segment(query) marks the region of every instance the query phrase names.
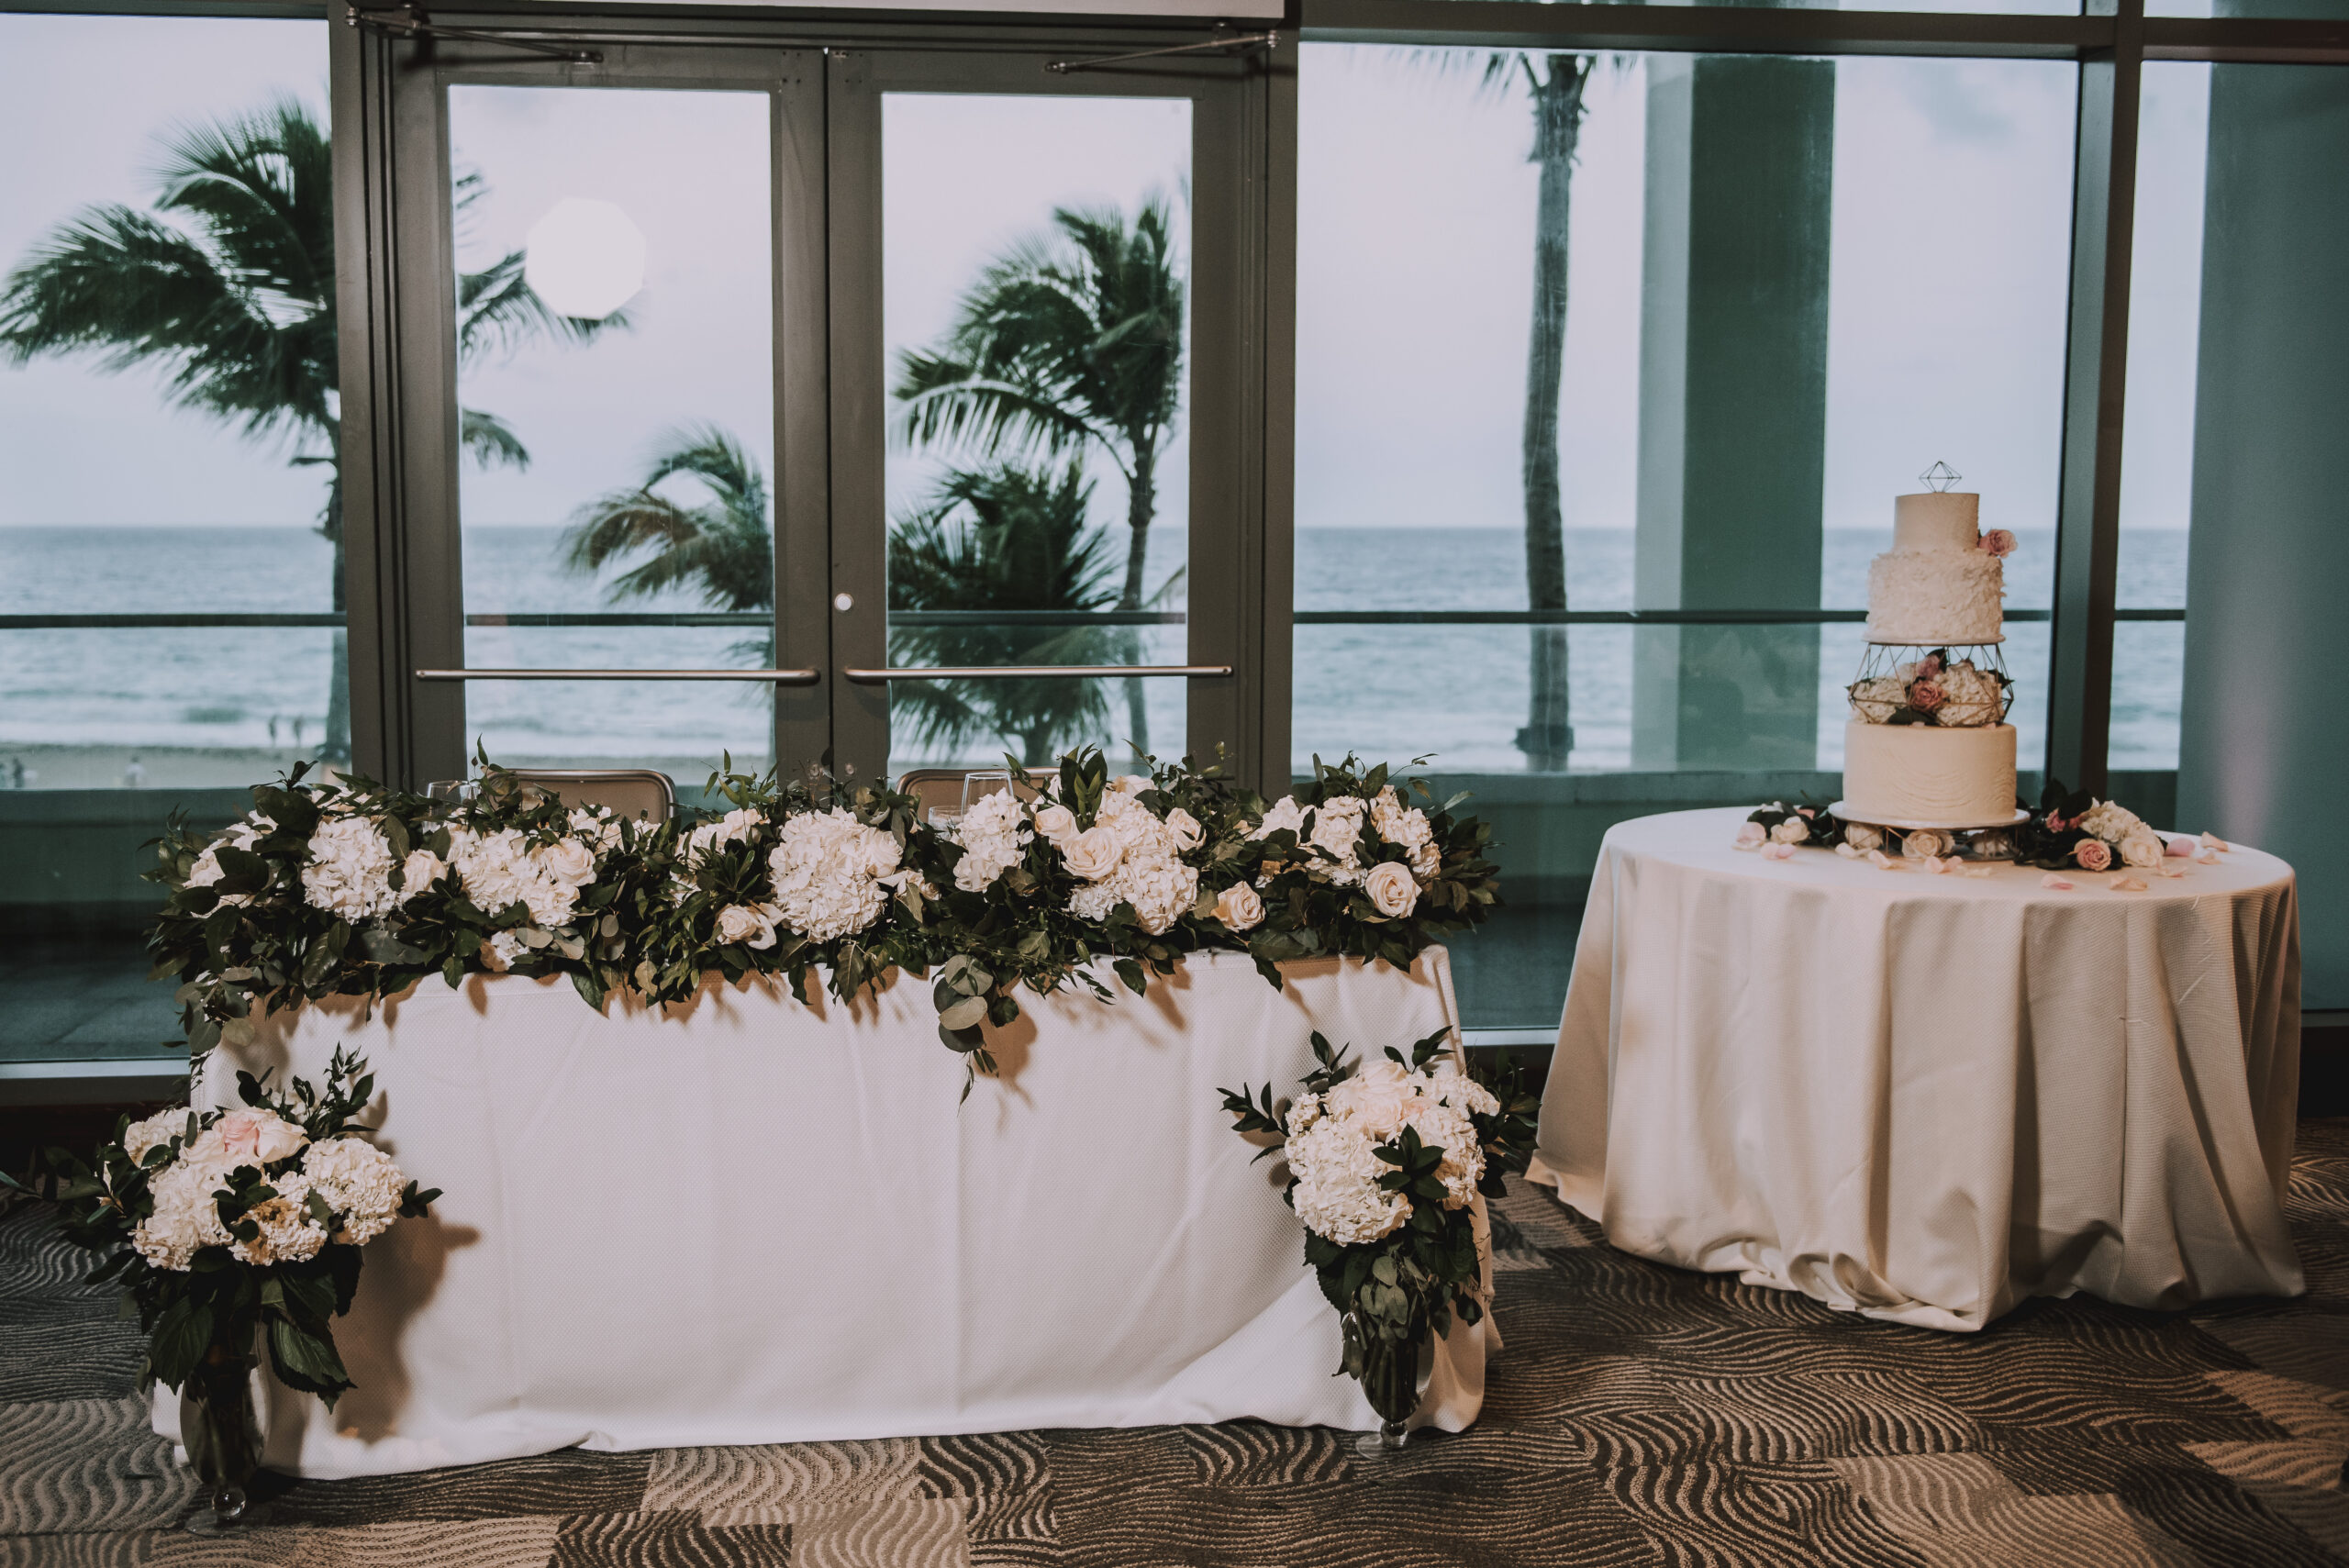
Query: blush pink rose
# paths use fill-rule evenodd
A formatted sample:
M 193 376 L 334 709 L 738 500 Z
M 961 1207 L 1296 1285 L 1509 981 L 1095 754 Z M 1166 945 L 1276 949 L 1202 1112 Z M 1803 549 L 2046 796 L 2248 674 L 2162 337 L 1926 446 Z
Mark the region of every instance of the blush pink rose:
M 1916 662 L 1916 677 L 1929 680 L 1936 678 L 1944 669 L 1944 661 L 1939 653 L 1929 653 Z
M 227 1114 L 210 1129 L 204 1141 L 212 1147 L 206 1151 L 232 1168 L 240 1164 L 265 1165 L 295 1153 L 309 1141 L 303 1129 L 266 1109 L 239 1109 Z
M 1920 712 L 1932 713 L 1941 707 L 1945 700 L 1945 693 L 1937 682 L 1929 678 L 1920 678 L 1911 684 L 1909 693 L 1909 706 Z
M 2012 553 L 2018 546 L 2014 533 L 2003 528 L 1993 528 L 1982 534 L 1979 547 L 1995 557 L 2003 558 Z
M 2112 862 L 2111 849 L 2105 841 L 2096 839 L 2087 839 L 2076 844 L 2073 857 L 2083 870 L 2090 872 L 2102 872 L 2110 868 Z

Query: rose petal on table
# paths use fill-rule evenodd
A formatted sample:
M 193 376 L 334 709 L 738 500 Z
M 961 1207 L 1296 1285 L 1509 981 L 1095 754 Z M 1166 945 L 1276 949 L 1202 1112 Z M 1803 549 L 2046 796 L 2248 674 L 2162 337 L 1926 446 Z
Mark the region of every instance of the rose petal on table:
M 1798 847 L 1793 843 L 1774 842 L 1765 847 L 1762 851 L 1763 855 L 1773 860 L 1785 861 L 1793 858 Z
M 2044 889 L 2065 891 L 2073 890 L 2076 884 L 2070 881 L 2051 873 L 2043 876 L 2041 884 Z
M 2205 865 L 2216 865 L 2221 863 L 2219 856 L 2216 852 L 2206 849 L 2194 857 L 2196 863 Z
M 1927 873 L 1935 875 L 1945 874 L 1955 869 L 1956 863 L 1954 858 L 1929 857 L 1922 858 L 1920 863 L 1921 867 Z
M 1834 851 L 1839 857 L 1850 860 L 1856 860 L 1862 858 L 1862 852 L 1848 842 L 1839 842 L 1834 845 Z
M 1896 862 L 1880 850 L 1871 850 L 1866 852 L 1866 857 L 1871 864 L 1880 870 L 1895 869 Z
M 2165 835 L 2166 855 L 2182 858 L 2193 855 L 2197 848 L 2197 841 L 2190 837 L 2182 835 Z
M 2181 878 L 2187 874 L 2184 869 L 2171 866 L 2165 863 L 2154 869 L 2157 874 L 2166 878 Z
M 2230 847 L 2227 842 L 2210 832 L 2206 831 L 2200 835 L 2199 842 L 2206 851 L 2226 852 Z
M 2148 884 L 2138 877 L 2127 876 L 2114 881 L 2110 885 L 2114 892 L 2143 892 L 2148 890 Z

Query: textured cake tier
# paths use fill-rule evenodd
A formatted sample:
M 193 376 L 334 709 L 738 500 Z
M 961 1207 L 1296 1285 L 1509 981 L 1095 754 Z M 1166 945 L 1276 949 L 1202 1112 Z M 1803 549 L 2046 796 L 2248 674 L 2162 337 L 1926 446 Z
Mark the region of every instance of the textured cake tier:
M 1951 729 L 1929 725 L 1874 725 L 1853 719 L 1846 728 L 1843 814 L 1857 821 L 1948 827 L 1980 826 L 2005 821 L 2015 810 L 2016 730 L 2009 724 Z
M 1978 493 L 1927 493 L 1896 495 L 1895 550 L 1975 549 L 1978 539 Z
M 2001 643 L 2003 574 L 2000 559 L 1969 544 L 1967 548 L 1897 549 L 1876 556 L 1869 566 L 1867 638 L 1870 642 L 1926 647 Z

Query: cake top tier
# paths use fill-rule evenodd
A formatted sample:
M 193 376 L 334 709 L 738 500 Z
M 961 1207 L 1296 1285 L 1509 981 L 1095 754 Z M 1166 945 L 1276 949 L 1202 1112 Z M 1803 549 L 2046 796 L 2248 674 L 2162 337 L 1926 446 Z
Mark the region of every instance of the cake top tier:
M 1941 493 L 1931 492 L 1897 495 L 1894 547 L 1897 550 L 1975 550 L 1978 542 L 1978 494 L 1952 492 Z

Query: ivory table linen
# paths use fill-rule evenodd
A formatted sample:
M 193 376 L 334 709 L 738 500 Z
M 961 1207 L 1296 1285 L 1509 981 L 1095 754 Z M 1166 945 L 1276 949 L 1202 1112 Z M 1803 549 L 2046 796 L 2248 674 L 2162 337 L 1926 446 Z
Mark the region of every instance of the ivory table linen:
M 356 1001 L 281 1016 L 249 1050 L 221 1049 L 199 1096 L 231 1104 L 237 1066 L 318 1077 L 339 1044 L 366 1055 L 381 1093 L 383 1144 L 422 1185 L 445 1189 L 429 1221 L 403 1221 L 370 1248 L 357 1301 L 336 1337 L 358 1386 L 335 1409 L 269 1384 L 269 1467 L 312 1477 L 389 1473 L 584 1446 L 596 1451 L 1258 1418 L 1371 1430 L 1378 1420 L 1341 1363 L 1340 1324 L 1302 1261 L 1303 1229 L 1281 1199 L 1277 1160 L 1253 1163 L 1215 1091 L 1247 1081 L 1294 1094 L 1315 1029 L 1367 1058 L 1457 1022 L 1445 950 L 1433 948 L 1409 972 L 1349 959 L 1287 963 L 1276 992 L 1241 954 L 1195 955 L 1144 996 L 1021 995 L 1022 1018 L 990 1038 L 1004 1073 L 957 1105 L 963 1073 L 939 1039 L 930 984 L 906 976 L 854 1003 L 798 1003 L 773 985 L 710 986 L 666 1018 L 613 1004 L 599 1017 L 565 981 L 474 976 L 455 991 L 429 981 L 362 1021 Z M 1481 1405 L 1488 1320 L 1435 1347 L 1417 1423 L 1463 1429 Z M 158 1394 L 156 1429 L 176 1438 L 176 1397 Z
M 2281 1207 L 2296 1122 L 2300 953 L 2292 871 L 2276 857 L 2243 848 L 2132 893 L 2111 888 L 2118 876 L 2069 873 L 2071 891 L 2046 888 L 2043 871 L 2006 864 L 1986 879 L 1876 866 L 1811 848 L 1777 861 L 1731 848 L 1744 812 L 1734 808 L 1644 817 L 1609 830 L 1597 865 L 1543 1104 L 1536 1173 L 1631 1253 L 1787 1289 L 1870 1317 L 1956 1331 L 1980 1329 L 2027 1296 L 2084 1291 L 2130 1306 L 2168 1308 L 2215 1296 L 2299 1294 L 2303 1284 Z

